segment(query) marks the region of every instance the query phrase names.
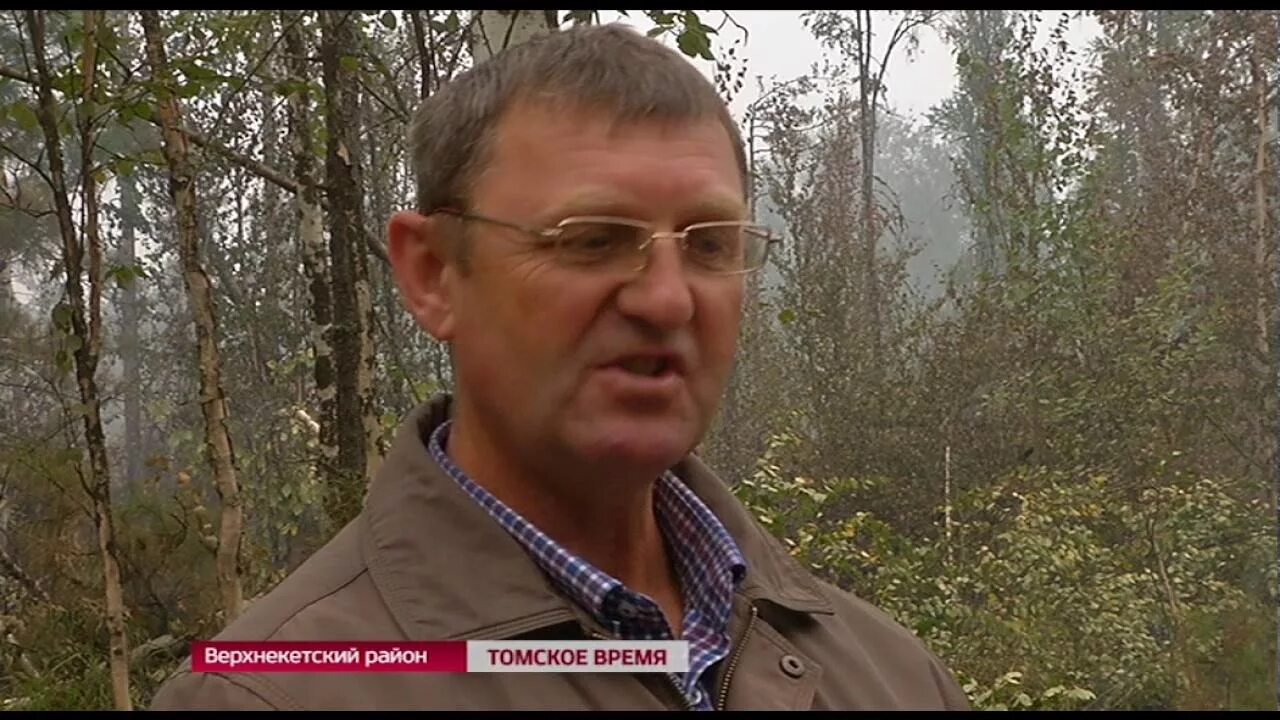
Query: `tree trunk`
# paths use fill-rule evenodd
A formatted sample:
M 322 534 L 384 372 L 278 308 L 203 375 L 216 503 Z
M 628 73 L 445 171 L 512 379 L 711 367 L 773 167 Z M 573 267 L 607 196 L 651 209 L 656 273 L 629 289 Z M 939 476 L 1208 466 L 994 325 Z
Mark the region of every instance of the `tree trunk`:
M 362 503 L 366 481 L 373 475 L 379 455 L 376 444 L 379 433 L 372 391 L 374 360 L 371 327 L 371 302 L 368 278 L 367 255 L 364 249 L 363 194 L 360 167 L 356 157 L 358 104 L 355 73 L 342 60 L 356 56 L 355 15 L 348 11 L 322 11 L 322 39 L 320 51 L 326 95 L 325 118 L 327 141 L 325 169 L 329 203 L 330 254 L 332 265 L 333 317 L 331 337 L 337 375 L 336 422 L 339 486 L 329 488 L 327 510 L 332 520 L 340 527 L 356 515 Z
M 158 84 L 158 107 L 164 137 L 163 148 L 169 171 L 169 188 L 174 204 L 183 276 L 196 327 L 200 374 L 200 402 L 205 422 L 205 440 L 221 505 L 220 522 L 216 556 L 216 571 L 226 623 L 238 617 L 244 606 L 240 575 L 240 552 L 242 528 L 242 510 L 229 427 L 229 414 L 222 388 L 217 343 L 217 328 L 211 285 L 200 261 L 194 177 L 188 153 L 187 137 L 181 129 L 183 125 L 163 42 L 158 11 L 146 10 L 140 12 L 146 43 L 146 51 L 153 78 Z
M 1271 131 L 1268 102 L 1268 69 L 1274 65 L 1276 35 L 1274 28 L 1274 16 L 1264 13 L 1259 18 L 1259 30 L 1255 32 L 1250 64 L 1255 101 L 1257 137 L 1254 174 L 1254 258 L 1257 281 L 1254 343 L 1255 369 L 1260 390 L 1255 443 L 1268 486 L 1267 496 L 1271 507 L 1276 507 L 1276 439 L 1275 374 L 1272 359 L 1272 315 L 1275 299 L 1275 272 L 1269 261 L 1273 239 L 1268 210 L 1268 181 L 1273 179 L 1273 172 L 1269 172 L 1268 141 Z
M 872 50 L 872 26 L 871 11 L 857 11 L 862 19 L 858 26 L 859 99 L 861 138 L 862 170 L 861 196 L 864 227 L 864 248 L 863 267 L 864 303 L 869 315 L 869 328 L 871 335 L 872 368 L 879 366 L 881 322 L 876 262 L 878 238 L 878 231 L 874 201 L 874 168 L 876 117 L 876 96 L 877 90 L 874 86 L 871 64 Z
M 297 195 L 298 239 L 310 296 L 311 335 L 314 358 L 314 379 L 318 404 L 318 432 L 320 455 L 317 471 L 327 487 L 337 487 L 341 477 L 336 473 L 338 457 L 335 402 L 337 393 L 331 338 L 333 318 L 330 275 L 319 196 L 314 184 L 315 162 L 312 137 L 310 96 L 304 91 L 289 95 L 288 117 L 290 144 L 294 165 L 294 174 L 300 189 Z M 308 49 L 299 26 L 285 11 L 282 21 L 286 28 L 285 40 L 289 75 L 294 82 L 309 82 Z
M 554 32 L 557 28 L 553 21 L 554 15 L 549 15 L 544 10 L 480 10 L 469 39 L 471 53 L 475 63 L 479 63 L 507 48 L 515 46 L 543 34 Z
M 91 498 L 99 549 L 103 562 L 106 621 L 109 639 L 109 661 L 114 705 L 117 710 L 131 710 L 126 618 L 111 503 L 111 480 L 101 417 L 100 401 L 95 379 L 98 357 L 94 350 L 101 340 L 91 336 L 98 328 L 95 322 L 86 320 L 86 307 L 82 284 L 84 248 L 76 232 L 68 193 L 51 78 L 45 51 L 45 20 L 43 12 L 27 10 L 26 17 L 37 75 L 38 117 L 45 139 L 50 179 L 61 238 L 66 293 L 76 376 L 82 406 L 85 437 L 89 453 L 89 482 L 86 489 Z M 95 33 L 91 30 L 99 11 L 89 11 L 86 15 L 84 82 L 87 88 L 83 96 L 89 97 L 95 74 Z M 96 298 L 100 294 L 101 275 L 90 275 L 90 295 Z M 96 192 L 82 198 L 86 208 L 97 204 Z
M 433 48 L 434 44 L 427 39 L 433 35 L 428 18 L 424 21 L 424 15 L 431 11 L 412 10 L 408 11 L 411 20 L 416 49 L 419 61 L 420 93 L 420 99 L 425 99 L 431 95 L 434 87 L 435 72 L 432 51 L 429 46 Z
M 137 282 L 130 282 L 123 290 L 123 300 L 121 304 L 121 335 L 119 345 L 123 369 L 123 394 L 125 431 L 126 482 L 132 484 L 141 476 L 143 465 L 141 391 L 142 383 L 139 331 L 141 308 Z M 141 200 L 135 175 L 128 175 L 117 178 L 120 198 L 121 248 L 121 265 L 136 266 L 136 229 L 138 225 Z

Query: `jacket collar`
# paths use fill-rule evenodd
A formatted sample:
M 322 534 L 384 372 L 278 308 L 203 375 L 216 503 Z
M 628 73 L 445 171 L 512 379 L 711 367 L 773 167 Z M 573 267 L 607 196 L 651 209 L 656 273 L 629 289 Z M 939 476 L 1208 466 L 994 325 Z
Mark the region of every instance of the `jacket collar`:
M 360 519 L 363 556 L 376 586 L 405 634 L 413 640 L 464 638 L 497 639 L 572 620 L 589 625 L 584 612 L 559 593 L 519 544 L 456 484 L 431 458 L 426 445 L 432 431 L 449 417 L 451 397 L 444 394 L 415 409 L 402 424 L 386 458 L 372 481 Z M 834 610 L 812 578 L 782 550 L 781 545 L 761 529 L 719 479 L 698 458 L 690 456 L 672 471 L 707 504 L 737 541 L 747 560 L 747 574 L 739 592 L 751 601 L 764 600 L 797 612 L 830 614 Z

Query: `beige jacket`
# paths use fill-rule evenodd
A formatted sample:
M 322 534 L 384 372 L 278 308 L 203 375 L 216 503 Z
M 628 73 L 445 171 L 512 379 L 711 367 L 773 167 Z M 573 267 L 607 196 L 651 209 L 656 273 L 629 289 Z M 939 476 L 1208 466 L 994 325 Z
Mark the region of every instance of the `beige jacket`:
M 415 411 L 406 421 L 371 487 L 361 514 L 271 592 L 258 600 L 214 640 L 420 641 L 462 639 L 587 639 L 591 633 L 609 634 L 558 592 L 520 546 L 439 468 L 426 450 L 426 438 L 447 416 L 449 398 L 441 397 Z M 740 545 L 749 565 L 745 581 L 735 596 L 730 631 L 734 644 L 728 658 L 714 668 L 718 709 L 968 709 L 967 699 L 946 668 L 912 634 L 860 599 L 816 579 L 794 561 L 696 457 L 677 466 L 676 473 L 714 511 Z M 152 709 L 684 709 L 684 700 L 664 674 L 410 673 L 192 673 L 189 658 L 155 695 Z

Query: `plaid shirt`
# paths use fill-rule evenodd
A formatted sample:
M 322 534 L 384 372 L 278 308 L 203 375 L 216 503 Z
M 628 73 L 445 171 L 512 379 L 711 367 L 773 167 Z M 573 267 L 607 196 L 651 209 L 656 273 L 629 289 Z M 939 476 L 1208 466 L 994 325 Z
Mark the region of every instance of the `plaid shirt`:
M 671 548 L 684 599 L 683 639 L 689 642 L 689 672 L 671 676 L 693 709 L 713 710 L 713 687 L 708 669 L 726 656 L 732 643 L 727 631 L 733 592 L 745 573 L 746 562 L 735 542 L 713 513 L 671 473 L 665 473 L 655 486 L 655 508 L 659 527 Z M 453 479 L 520 543 L 559 588 L 623 640 L 672 640 L 670 627 L 658 604 L 562 547 L 467 476 L 445 453 L 449 425 L 448 421 L 435 430 L 428 446 L 433 457 Z

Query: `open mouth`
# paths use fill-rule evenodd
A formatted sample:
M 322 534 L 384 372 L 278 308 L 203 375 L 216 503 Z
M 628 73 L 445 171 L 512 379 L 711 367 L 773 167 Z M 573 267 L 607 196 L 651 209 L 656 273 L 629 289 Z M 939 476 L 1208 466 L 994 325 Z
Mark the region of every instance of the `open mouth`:
M 638 357 L 626 359 L 617 365 L 629 373 L 650 377 L 657 377 L 665 373 L 671 366 L 669 359 L 662 357 Z

